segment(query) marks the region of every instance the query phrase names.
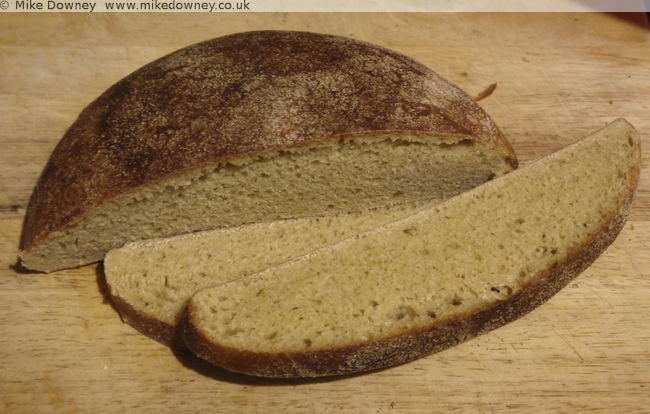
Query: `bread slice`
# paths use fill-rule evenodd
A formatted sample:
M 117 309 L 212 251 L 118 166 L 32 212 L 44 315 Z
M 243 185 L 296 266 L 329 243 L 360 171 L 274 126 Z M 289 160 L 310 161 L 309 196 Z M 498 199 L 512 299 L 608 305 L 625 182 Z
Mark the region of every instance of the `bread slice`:
M 631 124 L 620 120 L 559 152 L 407 218 L 346 240 L 307 256 L 249 277 L 200 291 L 190 300 L 183 327 L 184 340 L 192 351 L 216 365 L 236 372 L 269 377 L 309 377 L 355 373 L 404 363 L 464 341 L 516 319 L 546 301 L 586 267 L 614 240 L 625 221 L 639 175 L 640 141 Z
M 419 203 L 338 215 L 284 220 L 266 223 L 259 223 L 227 229 L 200 232 L 160 239 L 134 242 L 108 252 L 104 261 L 104 275 L 113 303 L 124 321 L 146 335 L 166 345 L 179 344 L 175 335 L 176 328 L 182 317 L 187 302 L 198 290 L 232 281 L 283 263 L 318 249 L 413 214 L 433 203 Z
M 130 241 L 162 237 L 208 229 L 232 227 L 257 222 L 347 212 L 417 200 L 447 198 L 515 168 L 517 160 L 505 138 L 485 112 L 470 97 L 426 67 L 405 56 L 374 45 L 342 37 L 301 32 L 263 31 L 234 34 L 189 46 L 145 66 L 118 82 L 82 111 L 53 152 L 35 188 L 27 210 L 20 247 L 22 264 L 29 269 L 49 271 L 100 261 L 108 250 Z

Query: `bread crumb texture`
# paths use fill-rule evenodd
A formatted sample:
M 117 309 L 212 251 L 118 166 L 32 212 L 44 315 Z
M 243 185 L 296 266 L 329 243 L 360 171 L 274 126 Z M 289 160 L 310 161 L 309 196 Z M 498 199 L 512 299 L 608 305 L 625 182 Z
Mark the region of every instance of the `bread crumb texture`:
M 190 304 L 189 326 L 203 338 L 204 344 L 189 343 L 193 349 L 216 364 L 229 365 L 228 356 L 238 352 L 244 360 L 236 368 L 246 372 L 245 361 L 249 355 L 252 373 L 270 374 L 264 361 L 274 355 L 318 355 L 318 351 L 368 347 L 406 334 L 430 329 L 443 322 L 474 314 L 479 310 L 494 306 L 518 294 L 540 273 L 576 257 L 582 247 L 605 231 L 602 227 L 619 215 L 635 186 L 639 167 L 639 143 L 637 135 L 627 122 L 620 120 L 589 137 L 553 155 L 381 229 L 361 234 L 303 259 L 270 269 L 251 277 L 203 290 L 193 297 Z M 273 375 L 295 375 L 295 367 L 276 367 Z M 365 367 L 381 368 L 383 361 L 366 361 Z M 409 355 L 407 347 L 394 351 Z M 229 350 L 221 355 L 209 349 Z M 337 373 L 334 365 L 328 374 Z
M 82 112 L 53 152 L 32 195 L 26 216 L 21 244 L 23 265 L 33 269 L 50 271 L 100 260 L 108 250 L 136 240 L 294 217 L 356 211 L 409 199 L 442 198 L 464 191 L 517 165 L 509 144 L 485 112 L 462 91 L 412 59 L 380 47 L 346 38 L 302 32 L 267 31 L 243 33 L 214 39 L 184 48 L 149 64 L 115 84 Z
M 388 136 L 382 140 L 346 139 L 293 150 L 287 150 L 251 159 L 244 165 L 229 163 L 175 177 L 141 188 L 99 208 L 84 220 L 52 235 L 33 252 L 22 257 L 32 268 L 67 267 L 101 260 L 108 249 L 123 245 L 125 241 L 168 236 L 217 227 L 225 228 L 263 221 L 357 211 L 374 207 L 398 204 L 411 200 L 448 198 L 510 170 L 510 166 L 497 154 L 471 142 L 455 145 L 437 145 L 424 142 L 416 136 Z
M 131 243 L 125 247 L 109 251 L 104 261 L 104 271 L 111 294 L 130 305 L 128 312 L 136 312 L 174 327 L 179 322 L 187 302 L 198 290 L 235 280 L 296 258 L 318 249 L 415 213 L 436 202 L 423 202 L 406 204 L 354 213 L 345 213 L 336 215 L 283 220 L 219 230 L 206 231 L 168 238 Z M 172 338 L 164 338 L 162 342 L 169 343 Z M 125 319 L 129 320 L 129 314 L 124 314 Z

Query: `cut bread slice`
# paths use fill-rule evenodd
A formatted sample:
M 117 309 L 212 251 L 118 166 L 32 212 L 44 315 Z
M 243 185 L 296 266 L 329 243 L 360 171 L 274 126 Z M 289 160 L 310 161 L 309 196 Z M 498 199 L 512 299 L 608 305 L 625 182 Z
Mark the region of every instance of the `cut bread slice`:
M 85 108 L 54 150 L 32 194 L 26 214 L 20 246 L 21 264 L 30 269 L 52 271 L 102 260 L 107 251 L 131 241 L 282 219 L 348 212 L 418 200 L 447 198 L 511 170 L 517 164 L 513 151 L 492 120 L 469 96 L 424 66 L 394 51 L 348 38 L 304 32 L 266 31 L 234 34 L 186 47 L 147 65 L 118 82 Z
M 227 229 L 206 231 L 167 238 L 134 242 L 108 252 L 104 261 L 104 275 L 113 303 L 124 321 L 146 335 L 166 345 L 171 345 L 175 338 L 175 332 L 188 300 L 199 290 L 228 282 L 266 269 L 306 254 L 312 251 L 410 215 L 433 204 L 429 202 L 382 208 L 357 213 L 284 220 L 266 223 L 260 223 Z
M 200 291 L 190 300 L 183 323 L 183 338 L 190 349 L 215 365 L 237 372 L 267 377 L 309 377 L 356 373 L 404 363 L 459 343 L 518 318 L 546 301 L 589 265 L 614 240 L 624 223 L 638 178 L 640 159 L 640 141 L 631 124 L 621 119 L 561 151 L 405 219 L 359 235 L 309 255 L 243 279 Z

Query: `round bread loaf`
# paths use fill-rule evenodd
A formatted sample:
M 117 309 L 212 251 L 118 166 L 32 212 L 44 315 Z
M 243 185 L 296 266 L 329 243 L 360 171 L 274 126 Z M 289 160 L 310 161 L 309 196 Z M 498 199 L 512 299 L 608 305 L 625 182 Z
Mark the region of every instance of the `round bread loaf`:
M 263 31 L 230 35 L 189 46 L 150 63 L 115 84 L 82 111 L 53 152 L 35 188 L 27 210 L 20 247 L 23 266 L 46 272 L 101 260 L 107 250 L 130 241 L 271 220 L 359 210 L 418 199 L 443 199 L 472 187 L 517 166 L 512 149 L 487 114 L 464 92 L 408 57 L 377 46 L 347 38 L 303 32 Z

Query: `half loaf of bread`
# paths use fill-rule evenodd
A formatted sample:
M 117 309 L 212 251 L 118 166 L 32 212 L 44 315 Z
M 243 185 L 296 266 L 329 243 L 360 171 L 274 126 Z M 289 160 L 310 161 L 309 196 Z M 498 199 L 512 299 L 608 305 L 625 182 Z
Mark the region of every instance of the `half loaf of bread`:
M 517 166 L 511 147 L 486 113 L 467 95 L 423 65 L 391 50 L 347 38 L 303 32 L 262 31 L 235 34 L 192 45 L 152 62 L 118 82 L 85 108 L 54 150 L 34 190 L 26 214 L 19 253 L 24 267 L 47 272 L 101 260 L 107 251 L 131 241 L 281 219 L 347 212 L 417 200 L 442 199 L 476 186 Z
M 327 216 L 292 219 L 252 224 L 233 228 L 200 232 L 160 239 L 132 242 L 121 248 L 110 250 L 104 260 L 105 279 L 114 305 L 120 313 L 122 319 L 146 335 L 170 346 L 176 337 L 175 333 L 188 301 L 198 290 L 232 281 L 283 263 L 323 247 L 410 215 L 432 204 L 428 202 L 375 209 L 358 213 L 344 213 Z
M 184 321 L 184 339 L 191 350 L 216 365 L 237 372 L 268 377 L 311 377 L 361 372 L 404 363 L 464 341 L 516 319 L 546 301 L 586 267 L 614 240 L 624 223 L 638 178 L 640 161 L 640 141 L 631 124 L 622 119 L 559 152 L 407 218 L 357 236 L 304 257 L 249 277 L 200 291 L 190 300 Z

